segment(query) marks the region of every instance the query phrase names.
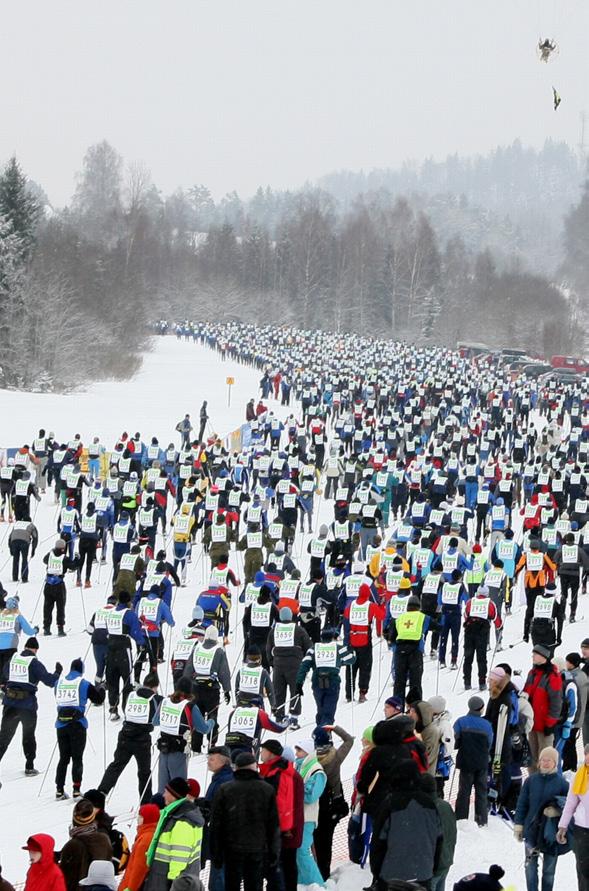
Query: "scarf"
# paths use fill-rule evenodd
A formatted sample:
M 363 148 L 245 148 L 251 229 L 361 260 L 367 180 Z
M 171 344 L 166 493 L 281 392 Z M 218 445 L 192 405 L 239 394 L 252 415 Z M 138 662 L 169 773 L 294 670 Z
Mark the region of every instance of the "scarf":
M 582 765 L 577 771 L 575 775 L 572 787 L 572 793 L 581 796 L 586 794 L 588 789 L 589 769 L 586 765 Z
M 91 823 L 83 825 L 73 825 L 70 827 L 69 834 L 72 839 L 77 836 L 89 834 L 97 831 L 97 825 L 95 821 L 92 821 Z

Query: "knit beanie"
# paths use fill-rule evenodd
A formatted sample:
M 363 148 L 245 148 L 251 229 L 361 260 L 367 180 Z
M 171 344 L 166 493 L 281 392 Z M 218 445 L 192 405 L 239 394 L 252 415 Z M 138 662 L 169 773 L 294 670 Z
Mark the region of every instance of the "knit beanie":
M 185 798 L 189 791 L 189 786 L 186 780 L 181 777 L 175 777 L 169 781 L 165 788 L 176 800 L 183 798 Z
M 74 826 L 86 826 L 94 822 L 97 813 L 97 809 L 90 800 L 83 798 L 75 804 L 72 818 Z

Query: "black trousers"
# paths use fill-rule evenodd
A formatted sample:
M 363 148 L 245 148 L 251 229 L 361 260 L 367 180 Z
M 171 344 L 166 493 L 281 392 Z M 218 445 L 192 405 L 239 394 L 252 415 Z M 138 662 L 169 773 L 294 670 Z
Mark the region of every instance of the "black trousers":
M 373 659 L 371 642 L 366 647 L 351 647 L 356 656 L 356 660 L 354 664 L 346 667 L 346 698 L 352 700 L 356 685 L 356 680 L 358 680 L 358 686 L 361 693 L 366 693 L 369 687 L 372 669 Z
M 0 760 L 2 759 L 20 724 L 22 725 L 22 744 L 25 757 L 25 769 L 33 769 L 36 756 L 36 745 L 35 732 L 37 721 L 37 712 L 29 709 L 5 705 L 3 711 L 0 727 Z
M 488 820 L 487 779 L 487 768 L 471 772 L 460 768 L 459 777 L 459 785 L 455 808 L 456 820 L 468 819 L 471 791 L 474 784 L 475 798 L 475 820 L 480 825 L 486 825 Z
M 490 627 L 488 622 L 481 622 L 476 625 L 467 626 L 464 636 L 464 648 L 463 675 L 465 684 L 470 685 L 471 681 L 472 667 L 475 654 L 477 662 L 478 674 L 479 683 L 485 683 L 487 671 L 487 647 L 489 639 L 489 633 Z
M 65 584 L 63 581 L 54 585 L 46 583 L 44 587 L 43 623 L 44 631 L 50 631 L 53 615 L 53 609 L 56 608 L 56 619 L 58 628 L 63 628 L 65 624 L 65 614 L 66 592 Z
M 57 729 L 57 738 L 59 753 L 59 760 L 57 765 L 55 782 L 57 791 L 63 791 L 69 762 L 72 761 L 72 778 L 73 786 L 80 788 L 83 774 L 83 756 L 86 744 L 87 734 L 86 728 L 78 721 L 73 721 L 67 725 Z
M 16 648 L 8 648 L 10 649 L 0 650 L 0 683 L 6 683 L 5 671 L 5 667 L 9 664 L 12 657 L 16 652 Z
M 108 766 L 98 788 L 101 792 L 108 794 L 115 785 L 120 776 L 132 758 L 135 758 L 137 765 L 138 789 L 141 803 L 148 803 L 152 796 L 151 771 L 151 733 L 146 730 L 144 734 L 128 736 L 123 729 L 119 735 L 112 762 Z
M 570 592 L 571 597 L 570 606 L 570 616 L 575 617 L 577 610 L 579 586 L 579 575 L 578 572 L 576 576 L 560 575 L 561 591 L 561 610 L 564 618 L 568 593 Z
M 577 771 L 578 761 L 576 747 L 577 740 L 580 732 L 580 728 L 576 727 L 571 728 L 569 738 L 565 740 L 562 755 L 562 768 L 563 772 L 568 770 Z
M 106 680 L 109 705 L 112 710 L 118 706 L 120 693 L 120 684 L 123 683 L 123 709 L 125 705 L 127 698 L 132 689 L 131 675 L 132 673 L 132 654 L 130 648 L 120 648 L 114 649 L 109 647 L 107 652 L 106 669 Z
M 216 722 L 210 737 L 212 746 L 216 744 L 218 733 L 218 728 L 217 717 L 220 700 L 220 687 L 216 684 L 193 683 L 193 689 L 195 696 L 195 703 L 199 708 L 205 719 L 212 719 Z M 192 749 L 196 752 L 200 752 L 202 747 L 203 735 L 193 730 L 192 739 Z
M 422 700 L 423 655 L 418 646 L 397 642 L 395 649 L 394 662 L 395 675 L 394 686 L 394 695 L 400 696 L 404 702 L 407 691 L 407 685 L 409 681 L 409 690 L 411 701 Z
M 573 831 L 573 845 L 576 861 L 576 866 L 578 885 L 579 891 L 589 891 L 589 829 L 578 826 L 574 826 Z
M 337 822 L 333 820 L 331 812 L 328 808 L 320 808 L 318 822 L 313 834 L 315 856 L 319 870 L 325 880 L 329 878 L 331 873 L 331 866 L 333 842 L 333 837 Z
M 88 582 L 91 578 L 92 564 L 96 557 L 97 547 L 97 541 L 86 538 L 80 538 L 79 545 L 80 564 L 77 571 L 78 573 L 78 578 L 81 579 L 84 566 L 86 564 L 85 578 Z
M 242 880 L 244 891 L 263 891 L 264 873 L 264 857 L 260 854 L 242 854 L 227 848 L 225 852 L 225 891 L 240 891 Z
M 16 582 L 19 578 L 19 561 L 20 563 L 21 577 L 23 582 L 28 581 L 28 561 L 29 543 L 23 540 L 16 540 L 11 543 L 10 550 L 13 558 L 12 565 L 12 580 Z

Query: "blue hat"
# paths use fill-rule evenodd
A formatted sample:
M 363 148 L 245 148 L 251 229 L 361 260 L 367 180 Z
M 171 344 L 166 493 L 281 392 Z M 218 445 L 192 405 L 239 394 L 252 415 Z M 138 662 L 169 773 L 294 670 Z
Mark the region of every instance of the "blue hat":
M 320 748 L 326 746 L 332 745 L 331 735 L 324 727 L 318 726 L 313 732 L 313 737 L 315 744 L 315 748 Z

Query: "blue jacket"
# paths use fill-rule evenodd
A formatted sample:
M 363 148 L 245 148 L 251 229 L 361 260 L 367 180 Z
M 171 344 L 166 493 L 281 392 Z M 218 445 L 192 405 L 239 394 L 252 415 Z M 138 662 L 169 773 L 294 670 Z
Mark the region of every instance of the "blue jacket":
M 60 720 L 60 709 L 58 706 L 58 716 L 54 725 L 58 729 L 69 725 L 74 721 L 85 728 L 88 728 L 88 722 L 85 716 L 86 707 L 89 700 L 98 706 L 104 701 L 105 695 L 105 690 L 98 691 L 96 687 L 87 680 L 82 678 L 79 690 L 79 701 L 78 705 L 80 716 L 74 716 L 69 718 L 69 720 Z M 81 673 L 76 671 L 71 671 L 66 675 L 65 680 L 71 681 L 82 677 Z M 66 714 L 73 709 L 64 708 Z
M 226 765 L 218 771 L 212 774 L 211 780 L 205 794 L 205 800 L 212 801 L 217 791 L 224 783 L 234 781 L 234 776 L 233 771 L 229 765 Z
M 29 636 L 35 636 L 36 630 L 27 621 L 22 614 L 15 614 L 15 629 L 14 633 L 8 632 L 4 632 L 0 633 L 0 651 L 10 649 L 18 649 L 18 644 L 19 636 L 23 631 Z
M 20 655 L 34 657 L 29 666 L 29 673 L 28 682 L 12 682 L 8 680 L 4 702 L 4 708 L 20 708 L 32 711 L 37 711 L 38 705 L 36 697 L 38 684 L 42 683 L 51 688 L 55 686 L 60 676 L 60 672 L 49 673 L 42 663 L 37 658 L 33 651 L 25 648 Z M 10 662 L 5 665 L 5 677 L 9 678 Z M 10 694 L 11 690 L 19 695 L 26 694 L 23 698 L 13 698 Z
M 486 769 L 488 766 L 490 754 L 493 742 L 493 730 L 490 721 L 475 714 L 470 713 L 458 719 L 454 724 L 454 731 L 455 747 L 458 751 L 456 766 L 468 772 Z
M 133 638 L 138 645 L 145 645 L 145 636 L 135 612 L 129 607 L 124 604 L 118 604 L 115 608 L 116 612 L 123 611 L 127 611 L 123 621 L 123 632 Z M 109 635 L 109 640 L 111 639 Z
M 154 594 L 147 594 L 145 598 L 151 601 L 159 601 L 157 615 L 153 623 L 151 621 L 147 623 L 146 628 L 148 637 L 153 638 L 159 638 L 161 631 L 161 624 L 164 622 L 173 627 L 175 624 L 171 611 L 166 603 L 159 599 L 158 595 Z M 137 611 L 139 619 L 139 607 L 142 598 L 139 598 L 137 605 Z
M 524 838 L 527 839 L 530 833 L 531 825 L 539 810 L 545 806 L 556 796 L 566 796 L 568 792 L 568 783 L 561 774 L 555 772 L 549 774 L 535 773 L 529 776 L 524 783 L 518 799 L 514 820 L 516 825 L 524 825 Z

